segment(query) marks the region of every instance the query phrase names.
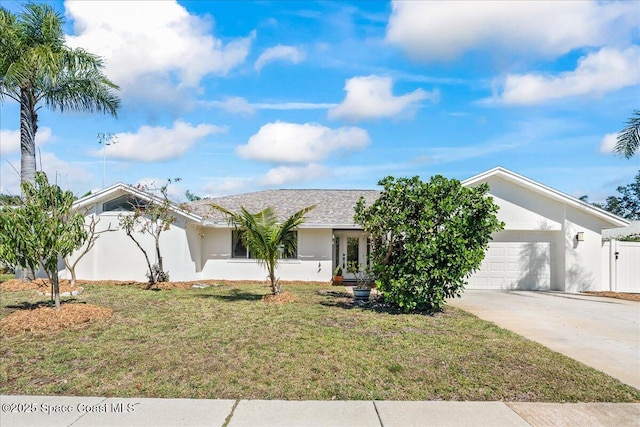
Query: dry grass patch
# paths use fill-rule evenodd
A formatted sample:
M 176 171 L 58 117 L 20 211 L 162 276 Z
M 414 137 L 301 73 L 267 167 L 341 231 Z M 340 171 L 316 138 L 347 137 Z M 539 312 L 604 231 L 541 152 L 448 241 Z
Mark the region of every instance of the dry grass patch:
M 136 286 L 84 285 L 86 290 L 72 306 L 84 302 L 114 310 L 109 321 L 89 322 L 82 330 L 64 329 L 55 334 L 17 333 L 0 339 L 0 394 L 183 398 L 319 400 L 484 400 L 571 402 L 590 401 L 639 401 L 640 392 L 607 375 L 452 307 L 432 316 L 389 312 L 377 307 L 354 306 L 344 294 L 326 285 L 285 285 L 286 291 L 298 298 L 294 304 L 269 304 L 260 302 L 270 289 L 263 282 L 213 286 L 203 289 L 144 290 Z M 3 293 L 0 317 L 9 317 L 18 306 L 41 303 L 32 291 Z
M 108 318 L 112 315 L 113 310 L 89 304 L 81 304 L 67 303 L 62 305 L 59 311 L 54 308 L 45 306 L 39 306 L 35 308 L 18 309 L 9 315 L 0 319 L 0 329 L 4 334 L 13 335 L 23 332 L 40 333 L 46 333 L 57 332 L 64 329 L 78 329 L 84 327 L 90 322 Z
M 607 297 L 635 301 L 640 301 L 640 294 L 634 293 L 626 293 L 606 291 L 586 291 L 585 294 L 603 297 Z

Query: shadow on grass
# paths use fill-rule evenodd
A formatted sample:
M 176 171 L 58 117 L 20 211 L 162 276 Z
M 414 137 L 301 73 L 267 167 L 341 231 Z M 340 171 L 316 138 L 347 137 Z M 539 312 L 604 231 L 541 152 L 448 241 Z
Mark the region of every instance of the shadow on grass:
M 380 297 L 364 301 L 355 300 L 351 294 L 343 292 L 328 291 L 319 294 L 328 297 L 319 304 L 328 307 L 335 307 L 349 310 L 354 309 L 358 309 L 380 313 L 392 314 L 396 315 L 405 314 L 412 314 L 433 316 L 444 311 L 440 309 L 434 310 L 418 310 L 409 312 L 405 312 L 395 305 L 387 303 Z
M 229 302 L 240 301 L 257 301 L 262 299 L 263 295 L 248 292 L 237 289 L 231 289 L 229 294 L 217 295 L 219 294 L 197 294 L 198 297 L 203 298 L 211 298 Z
M 4 307 L 13 311 L 20 310 L 34 310 L 40 308 L 46 307 L 55 308 L 55 304 L 53 301 L 47 300 L 46 301 L 42 300 L 37 302 L 31 302 L 23 301 L 22 303 L 7 305 Z M 78 301 L 74 299 L 66 300 L 61 300 L 60 305 L 73 304 L 87 304 L 83 301 Z

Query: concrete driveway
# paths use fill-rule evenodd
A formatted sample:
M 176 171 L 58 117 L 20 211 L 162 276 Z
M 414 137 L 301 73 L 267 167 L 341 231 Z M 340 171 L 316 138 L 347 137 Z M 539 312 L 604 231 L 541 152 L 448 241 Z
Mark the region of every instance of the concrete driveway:
M 469 312 L 482 319 L 490 321 L 503 328 L 508 329 L 610 375 L 625 383 L 640 389 L 640 302 L 556 292 L 467 290 L 461 298 L 447 300 L 449 304 Z

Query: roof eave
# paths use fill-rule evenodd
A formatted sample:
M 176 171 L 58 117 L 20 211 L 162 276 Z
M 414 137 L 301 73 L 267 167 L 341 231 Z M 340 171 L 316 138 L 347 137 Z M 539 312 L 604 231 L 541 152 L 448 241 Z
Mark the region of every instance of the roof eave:
M 98 202 L 102 199 L 119 190 L 129 193 L 148 201 L 152 201 L 160 204 L 163 200 L 158 197 L 124 183 L 117 183 L 107 188 L 79 199 L 72 204 L 72 210 L 78 210 L 85 206 Z M 171 211 L 188 219 L 195 222 L 202 223 L 203 218 L 197 215 L 184 210 L 171 203 L 170 207 Z
M 612 227 L 602 227 L 607 228 L 623 227 L 629 225 L 629 221 L 616 215 L 587 203 L 567 194 L 561 192 L 504 168 L 497 167 L 460 182 L 464 186 L 471 186 L 494 176 L 501 176 L 507 180 L 513 182 L 538 193 L 560 202 L 565 203 L 576 208 L 587 212 L 610 224 Z

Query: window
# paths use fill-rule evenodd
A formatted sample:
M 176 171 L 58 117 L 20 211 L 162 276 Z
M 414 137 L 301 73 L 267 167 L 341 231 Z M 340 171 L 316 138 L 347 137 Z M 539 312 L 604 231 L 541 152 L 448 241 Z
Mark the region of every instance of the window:
M 281 257 L 284 259 L 297 259 L 298 255 L 297 251 L 298 243 L 298 236 L 297 231 L 290 231 L 287 237 L 288 242 L 290 240 L 293 245 L 292 252 L 284 257 L 281 250 Z
M 139 208 L 143 209 L 147 204 L 147 202 L 137 197 L 129 195 L 125 195 L 112 200 L 107 202 L 103 204 L 103 212 L 116 211 L 127 211 L 132 212 L 135 208 Z
M 242 234 L 241 230 L 232 230 L 232 258 L 250 258 L 249 253 L 246 247 L 242 241 Z
M 244 258 L 249 259 L 253 258 L 249 250 L 247 249 L 242 240 L 242 230 L 235 230 L 235 228 L 232 232 L 232 258 Z M 282 250 L 281 253 L 281 257 L 285 259 L 297 259 L 297 231 L 291 231 L 288 239 L 292 239 L 294 243 L 293 253 L 292 253 L 287 256 L 282 256 Z

